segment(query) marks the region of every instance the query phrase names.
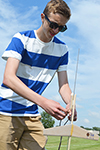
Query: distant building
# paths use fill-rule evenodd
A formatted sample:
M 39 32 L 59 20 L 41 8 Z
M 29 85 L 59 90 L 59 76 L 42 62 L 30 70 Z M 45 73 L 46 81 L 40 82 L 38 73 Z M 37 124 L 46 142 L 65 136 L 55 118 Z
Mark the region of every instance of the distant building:
M 93 130 L 88 130 L 89 132 L 97 134 L 97 135 L 100 134 L 99 131 Z

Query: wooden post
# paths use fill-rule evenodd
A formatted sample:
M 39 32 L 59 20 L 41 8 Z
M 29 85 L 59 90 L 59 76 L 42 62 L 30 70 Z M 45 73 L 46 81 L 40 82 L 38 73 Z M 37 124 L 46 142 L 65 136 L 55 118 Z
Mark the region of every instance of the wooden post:
M 67 150 L 70 150 L 71 139 L 72 133 L 73 135 L 73 123 L 74 115 L 75 107 L 76 95 L 72 95 L 71 104 L 70 108 L 71 108 L 72 113 L 71 120 L 71 126 L 72 124 L 71 129 L 71 133 L 70 134 L 71 136 L 68 137 L 67 148 Z

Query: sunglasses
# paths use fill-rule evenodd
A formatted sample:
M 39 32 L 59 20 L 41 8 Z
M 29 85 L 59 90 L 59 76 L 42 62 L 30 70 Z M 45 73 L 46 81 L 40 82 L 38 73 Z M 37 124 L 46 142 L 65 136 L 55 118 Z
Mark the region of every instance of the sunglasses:
M 66 25 L 62 26 L 60 26 L 56 23 L 49 20 L 49 19 L 45 14 L 45 18 L 48 20 L 49 24 L 50 22 L 49 27 L 53 29 L 59 28 L 60 33 L 61 32 L 65 32 L 63 31 L 67 30 L 67 26 Z

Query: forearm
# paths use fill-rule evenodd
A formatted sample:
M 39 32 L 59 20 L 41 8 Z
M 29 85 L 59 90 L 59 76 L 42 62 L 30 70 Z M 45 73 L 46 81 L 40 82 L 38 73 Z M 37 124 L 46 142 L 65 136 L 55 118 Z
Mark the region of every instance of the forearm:
M 71 100 L 71 93 L 72 93 L 68 83 L 66 84 L 64 84 L 59 90 L 59 92 L 63 100 L 66 104 L 69 104 Z
M 71 99 L 71 90 L 68 83 L 67 72 L 65 71 L 61 71 L 63 72 L 58 72 L 58 78 L 59 88 L 59 92 L 63 100 L 66 104 L 69 104 Z
M 14 91 L 14 92 L 23 97 L 26 99 L 27 99 L 32 102 L 35 103 L 41 107 L 42 107 L 43 104 L 45 100 L 48 100 L 46 98 L 38 94 L 32 90 L 27 87 L 16 75 L 9 74 L 11 75 L 8 74 L 8 75 L 4 77 L 3 84 L 5 85 Z
M 26 99 L 27 99 L 33 102 L 34 103 L 35 103 L 42 107 L 41 105 L 43 105 L 46 99 L 47 98 L 45 98 L 40 95 L 36 93 L 32 90 L 27 87 L 16 75 L 19 65 L 19 63 L 20 63 L 18 59 L 12 58 L 8 58 L 5 69 L 3 83 L 5 85 L 14 91 L 14 92 L 23 97 Z
M 71 102 L 72 94 L 70 93 L 72 93 L 68 83 L 67 73 L 65 71 L 63 72 L 59 72 L 58 74 L 59 88 L 59 92 L 63 100 L 67 105 L 66 108 L 67 114 L 69 114 L 69 120 L 71 120 L 71 113 L 72 115 L 71 106 Z M 77 113 L 75 109 L 74 117 L 74 121 L 77 120 Z

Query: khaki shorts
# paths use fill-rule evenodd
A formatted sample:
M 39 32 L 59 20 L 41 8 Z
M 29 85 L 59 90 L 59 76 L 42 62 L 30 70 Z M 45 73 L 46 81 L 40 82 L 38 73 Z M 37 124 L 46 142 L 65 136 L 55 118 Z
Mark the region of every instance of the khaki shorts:
M 44 149 L 46 142 L 46 138 L 47 137 L 43 136 L 43 130 L 44 128 L 40 120 L 41 118 L 41 116 L 35 117 L 13 117 L 2 115 L 0 115 L 0 150 L 44 150 L 45 148 Z

